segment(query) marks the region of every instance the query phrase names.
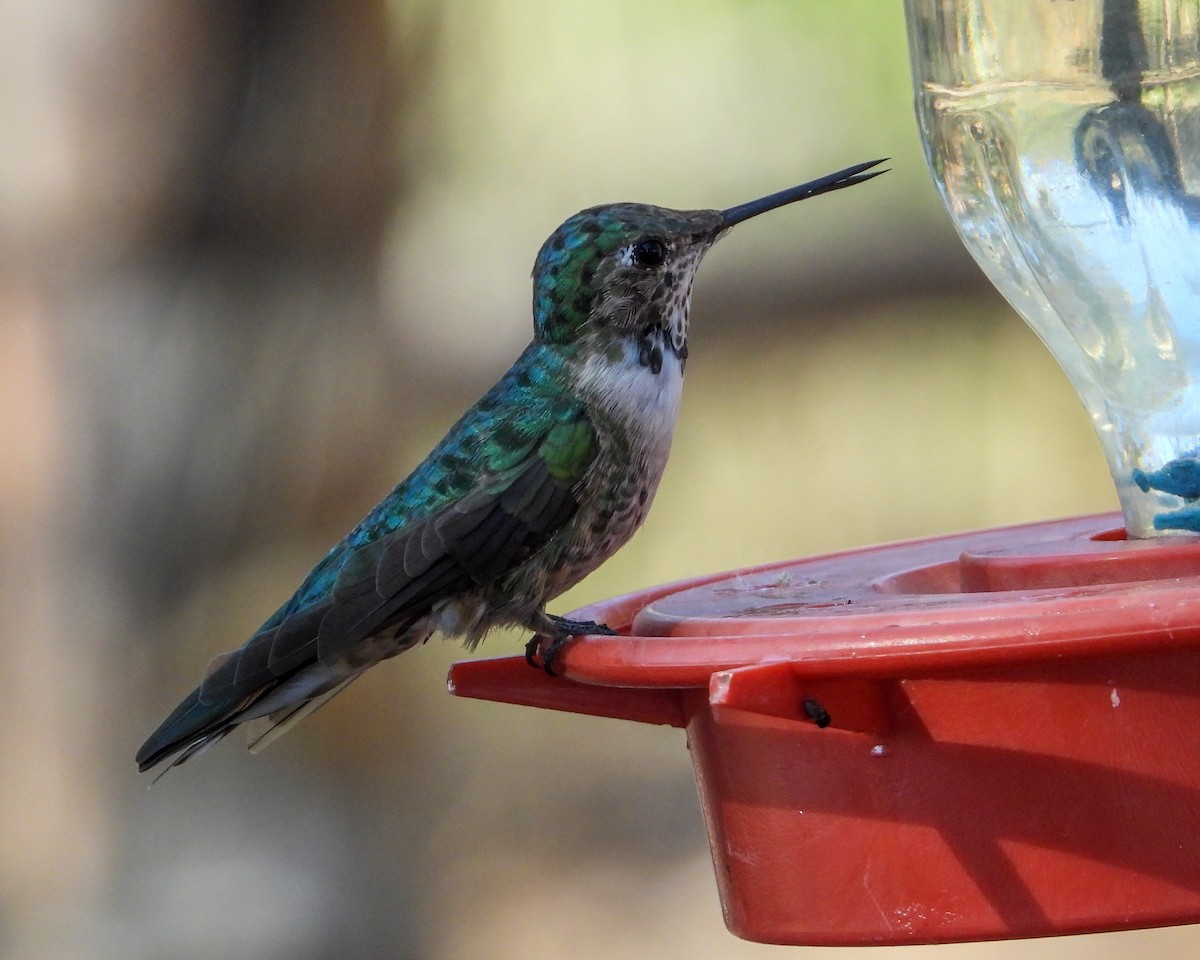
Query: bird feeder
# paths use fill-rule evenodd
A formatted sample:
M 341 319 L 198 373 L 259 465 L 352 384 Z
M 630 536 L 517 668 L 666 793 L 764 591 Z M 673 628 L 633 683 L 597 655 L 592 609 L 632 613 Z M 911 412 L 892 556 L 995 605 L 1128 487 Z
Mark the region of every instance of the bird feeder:
M 931 169 L 964 242 L 989 276 L 1053 352 L 1092 414 L 1124 511 L 910 542 L 777 563 L 644 590 L 578 610 L 571 618 L 608 623 L 619 636 L 582 638 L 563 649 L 553 679 L 514 657 L 454 664 L 449 683 L 460 695 L 686 728 L 727 925 L 742 938 L 788 944 L 900 944 L 1043 936 L 1200 921 L 1200 755 L 1191 742 L 1200 725 L 1200 293 L 1200 19 L 1194 2 L 906 0 L 917 109 Z

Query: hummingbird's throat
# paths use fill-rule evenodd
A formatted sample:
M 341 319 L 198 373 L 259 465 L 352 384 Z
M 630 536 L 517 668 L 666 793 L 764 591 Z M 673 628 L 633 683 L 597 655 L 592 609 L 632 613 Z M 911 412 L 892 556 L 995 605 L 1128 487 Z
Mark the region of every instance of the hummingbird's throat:
M 657 334 L 653 333 L 643 336 L 639 342 L 638 362 L 641 366 L 649 369 L 652 374 L 657 375 L 661 373 L 663 361 L 663 340 L 660 329 Z
M 648 326 L 641 333 L 637 341 L 637 357 L 639 365 L 648 369 L 650 373 L 657 375 L 661 373 L 665 356 L 669 354 L 678 358 L 681 372 L 685 365 L 688 352 L 686 337 L 686 318 L 679 332 L 663 324 Z
M 694 275 L 709 245 L 690 249 L 664 279 L 668 282 L 658 291 L 656 317 L 653 313 L 648 324 L 643 328 L 639 341 L 639 362 L 657 375 L 662 368 L 664 350 L 679 358 L 681 370 L 685 366 L 688 354 L 689 317 Z

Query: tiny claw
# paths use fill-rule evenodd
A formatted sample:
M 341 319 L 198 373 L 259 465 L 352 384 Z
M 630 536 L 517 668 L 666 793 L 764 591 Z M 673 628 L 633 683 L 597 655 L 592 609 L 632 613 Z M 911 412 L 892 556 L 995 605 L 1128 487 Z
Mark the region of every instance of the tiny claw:
M 571 635 L 563 635 L 552 639 L 542 654 L 542 667 L 546 674 L 551 677 L 558 677 L 559 675 L 554 669 L 554 665 L 558 658 L 562 649 L 569 640 L 572 639 Z
M 538 656 L 540 652 L 541 640 L 540 635 L 535 635 L 526 643 L 524 653 L 527 664 L 534 669 L 538 669 L 542 666 L 538 661 Z

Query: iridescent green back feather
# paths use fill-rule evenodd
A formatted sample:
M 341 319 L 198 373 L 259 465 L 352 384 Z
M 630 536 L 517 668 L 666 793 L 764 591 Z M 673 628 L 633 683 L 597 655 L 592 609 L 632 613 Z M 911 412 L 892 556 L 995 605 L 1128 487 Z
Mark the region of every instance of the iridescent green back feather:
M 508 372 L 454 427 L 418 468 L 387 497 L 317 565 L 293 596 L 263 626 L 263 631 L 272 628 L 297 611 L 328 596 L 351 555 L 381 537 L 435 513 L 474 490 L 505 486 L 512 479 L 511 472 L 534 455 L 544 460 L 555 479 L 572 481 L 581 475 L 596 453 L 595 436 L 579 402 L 562 389 L 560 378 L 564 376 L 562 353 L 535 342 L 531 344 Z

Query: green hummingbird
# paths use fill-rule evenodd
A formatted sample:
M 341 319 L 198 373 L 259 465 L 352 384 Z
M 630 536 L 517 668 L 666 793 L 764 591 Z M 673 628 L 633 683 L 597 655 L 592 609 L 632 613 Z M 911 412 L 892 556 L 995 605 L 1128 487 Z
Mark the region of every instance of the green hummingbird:
M 679 211 L 645 204 L 620 203 L 589 208 L 566 220 L 542 245 L 533 270 L 534 339 L 498 383 L 461 417 L 423 462 L 318 563 L 296 591 L 242 647 L 214 659 L 200 684 L 151 735 L 135 756 L 139 770 L 185 762 L 245 722 L 252 750 L 260 749 L 337 694 L 371 666 L 427 640 L 435 632 L 461 637 L 470 650 L 493 628 L 513 625 L 533 632 L 526 659 L 551 673 L 562 644 L 575 636 L 613 633 L 606 625 L 565 619 L 546 612 L 546 604 L 594 570 L 624 544 L 645 520 L 666 464 L 680 406 L 693 280 L 704 253 L 733 225 L 786 204 L 863 182 L 879 174 L 877 159 L 726 210 Z

